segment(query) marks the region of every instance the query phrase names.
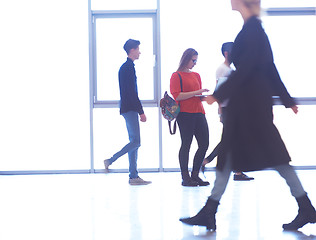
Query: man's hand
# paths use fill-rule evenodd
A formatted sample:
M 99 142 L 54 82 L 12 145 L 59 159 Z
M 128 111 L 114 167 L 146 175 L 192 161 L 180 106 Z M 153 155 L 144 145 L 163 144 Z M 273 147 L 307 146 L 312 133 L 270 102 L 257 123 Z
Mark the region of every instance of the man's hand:
M 296 114 L 298 113 L 298 107 L 295 105 L 291 107 L 292 111 Z
M 216 100 L 212 95 L 208 96 L 207 97 L 206 95 L 205 100 L 209 105 L 213 104 Z
M 146 122 L 147 120 L 146 115 L 145 114 L 141 114 L 140 117 L 140 121 L 142 122 Z

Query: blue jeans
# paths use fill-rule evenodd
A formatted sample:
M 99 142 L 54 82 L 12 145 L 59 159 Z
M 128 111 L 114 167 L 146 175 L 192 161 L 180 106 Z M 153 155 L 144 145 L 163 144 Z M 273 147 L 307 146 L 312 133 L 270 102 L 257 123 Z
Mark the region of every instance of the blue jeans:
M 138 149 L 140 146 L 140 137 L 139 118 L 138 113 L 133 111 L 128 111 L 130 112 L 124 113 L 122 115 L 125 120 L 130 142 L 126 145 L 118 152 L 114 154 L 112 158 L 109 159 L 110 163 L 111 164 L 117 160 L 120 157 L 127 153 L 128 153 L 129 161 L 129 177 L 132 178 L 136 178 L 138 177 L 137 164 L 137 157 Z

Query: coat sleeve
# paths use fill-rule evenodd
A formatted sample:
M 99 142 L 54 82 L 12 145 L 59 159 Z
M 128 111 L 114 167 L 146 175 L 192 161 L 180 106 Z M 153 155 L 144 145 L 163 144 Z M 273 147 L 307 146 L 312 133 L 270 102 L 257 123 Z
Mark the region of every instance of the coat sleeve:
M 232 72 L 227 81 L 213 93 L 214 97 L 221 102 L 226 99 L 231 97 L 235 94 L 239 94 L 239 89 L 245 81 L 251 81 L 252 78 L 248 76 L 257 72 L 261 72 L 269 78 L 273 93 L 274 96 L 279 96 L 286 108 L 295 105 L 295 102 L 286 89 L 280 77 L 273 61 L 272 52 L 269 41 L 264 31 L 261 26 L 261 22 L 252 22 L 244 32 L 238 41 L 239 41 L 242 49 L 239 49 L 240 53 L 237 63 L 236 71 Z
M 273 86 L 273 95 L 275 96 L 279 96 L 284 106 L 287 108 L 294 106 L 296 104 L 294 100 L 290 95 L 287 90 L 281 79 L 274 63 L 273 62 L 271 69 L 271 78 L 270 78 L 272 81 L 271 85 Z
M 245 81 L 249 80 L 248 76 L 257 69 L 255 68 L 260 65 L 260 61 L 261 57 L 260 52 L 260 48 L 263 46 L 260 46 L 261 40 L 263 36 L 263 32 L 261 32 L 259 26 L 250 26 L 250 28 L 245 31 L 238 41 L 240 41 L 242 46 L 240 51 L 240 55 L 238 57 L 238 62 L 236 65 L 236 71 L 233 71 L 229 76 L 226 82 L 225 82 L 217 89 L 214 91 L 213 95 L 220 103 L 227 99 L 231 98 L 234 94 L 238 94 L 238 90 L 242 85 Z

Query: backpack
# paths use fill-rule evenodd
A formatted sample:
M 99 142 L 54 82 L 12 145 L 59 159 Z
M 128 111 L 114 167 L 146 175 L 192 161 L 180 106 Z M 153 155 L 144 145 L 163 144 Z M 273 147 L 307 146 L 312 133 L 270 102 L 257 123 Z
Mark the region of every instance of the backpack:
M 168 119 L 169 131 L 172 136 L 173 135 L 176 133 L 176 118 L 178 115 L 180 111 L 180 106 L 173 98 L 168 95 L 167 90 L 164 94 L 164 96 L 160 101 L 160 106 L 162 115 L 167 121 Z M 182 79 L 179 73 L 178 74 L 180 78 L 181 91 L 182 93 Z M 173 127 L 173 132 L 171 129 L 171 123 L 174 119 L 175 121 Z

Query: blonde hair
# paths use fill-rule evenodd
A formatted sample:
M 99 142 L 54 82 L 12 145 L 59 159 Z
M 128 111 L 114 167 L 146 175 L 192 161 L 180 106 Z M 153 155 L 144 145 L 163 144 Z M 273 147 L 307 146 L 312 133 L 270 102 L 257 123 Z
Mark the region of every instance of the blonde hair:
M 255 15 L 258 16 L 260 16 L 261 10 L 261 0 L 242 0 L 247 8 Z

